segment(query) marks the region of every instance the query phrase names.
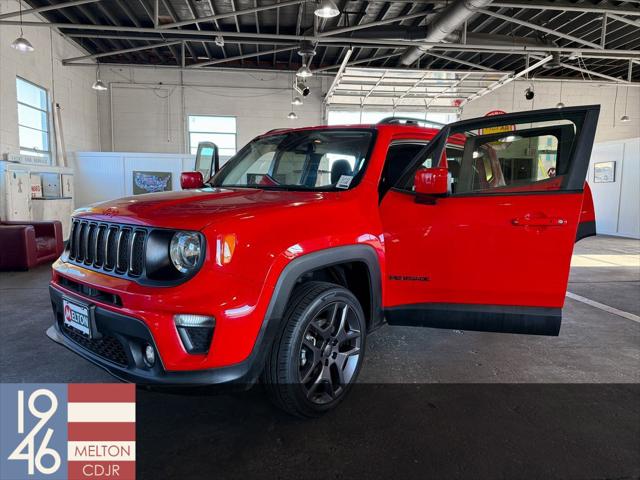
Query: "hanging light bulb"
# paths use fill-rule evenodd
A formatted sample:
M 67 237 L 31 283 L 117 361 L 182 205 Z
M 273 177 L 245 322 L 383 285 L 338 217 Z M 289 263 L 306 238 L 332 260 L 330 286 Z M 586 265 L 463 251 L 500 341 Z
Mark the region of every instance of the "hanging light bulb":
M 25 38 L 21 36 L 20 36 L 11 43 L 11 47 L 23 53 L 30 52 L 34 51 L 34 48 L 30 42 Z
M 287 116 L 288 119 L 292 120 L 296 120 L 298 118 L 297 114 L 293 111 L 291 111 Z
M 559 101 L 556 105 L 556 108 L 560 109 L 565 107 L 565 105 L 562 101 L 562 90 L 563 84 L 561 80 L 560 85 L 560 97 Z
M 307 65 L 303 64 L 298 70 L 296 73 L 297 76 L 301 78 L 307 78 L 312 77 L 313 73 L 312 72 Z
M 108 87 L 102 81 L 99 77 L 99 65 L 96 69 L 96 80 L 93 84 L 91 88 L 97 91 L 104 91 L 108 90 Z
M 296 96 L 292 101 L 292 105 L 298 106 L 303 105 L 303 101 L 299 98 L 301 97 Z
M 99 91 L 104 91 L 108 90 L 108 87 L 99 79 L 95 81 L 92 86 L 92 89 Z
M 22 17 L 22 2 L 17 2 L 19 3 L 20 25 L 20 36 L 13 41 L 10 46 L 16 50 L 23 53 L 31 52 L 35 51 L 33 45 L 24 37 L 22 25 L 23 20 Z
M 337 16 L 341 13 L 334 1 L 330 0 L 319 0 L 317 7 L 314 12 L 315 15 L 321 18 L 332 18 Z
M 620 121 L 625 123 L 630 121 L 630 119 L 628 115 L 627 114 L 628 96 L 629 88 L 627 84 L 625 95 L 625 105 L 624 114 L 621 116 Z M 629 74 L 629 81 L 631 81 L 631 71 Z M 631 67 L 631 62 L 630 64 L 630 69 Z

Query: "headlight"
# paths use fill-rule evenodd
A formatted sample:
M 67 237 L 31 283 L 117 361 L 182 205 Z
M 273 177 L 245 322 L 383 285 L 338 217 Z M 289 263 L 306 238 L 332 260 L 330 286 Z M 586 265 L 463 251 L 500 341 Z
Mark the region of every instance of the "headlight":
M 180 272 L 185 274 L 190 272 L 198 266 L 200 259 L 202 248 L 200 237 L 197 233 L 191 232 L 176 232 L 173 236 L 170 243 L 170 258 L 175 268 Z

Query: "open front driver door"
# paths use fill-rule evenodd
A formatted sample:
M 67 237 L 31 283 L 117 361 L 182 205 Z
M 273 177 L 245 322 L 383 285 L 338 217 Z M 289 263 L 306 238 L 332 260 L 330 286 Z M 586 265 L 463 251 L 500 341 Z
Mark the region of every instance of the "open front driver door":
M 557 335 L 559 331 L 573 247 L 580 220 L 584 187 L 600 106 L 586 106 L 524 112 L 462 121 L 448 125 L 414 159 L 394 187 L 382 199 L 380 208 L 385 237 L 388 281 L 384 301 L 387 322 L 393 324 L 518 333 Z M 449 192 L 439 195 L 423 195 L 416 191 L 414 179 L 419 168 L 448 167 Z

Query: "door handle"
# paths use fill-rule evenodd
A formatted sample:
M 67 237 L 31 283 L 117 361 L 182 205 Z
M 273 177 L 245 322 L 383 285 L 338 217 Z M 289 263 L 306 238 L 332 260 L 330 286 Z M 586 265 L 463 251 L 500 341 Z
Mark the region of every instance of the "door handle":
M 562 218 L 556 217 L 548 217 L 544 216 L 540 217 L 536 217 L 529 215 L 523 215 L 525 216 L 514 218 L 512 221 L 512 225 L 517 226 L 565 226 L 568 224 L 567 220 Z

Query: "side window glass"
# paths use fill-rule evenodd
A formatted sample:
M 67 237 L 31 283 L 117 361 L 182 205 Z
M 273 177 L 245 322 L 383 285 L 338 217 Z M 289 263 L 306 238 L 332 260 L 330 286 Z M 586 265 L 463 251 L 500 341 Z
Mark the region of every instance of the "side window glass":
M 563 186 L 564 177 L 568 174 L 575 144 L 578 126 L 568 118 L 555 121 L 502 125 L 454 134 L 449 138 L 456 139 L 458 144 L 463 144 L 459 174 L 452 194 L 502 194 L 516 192 L 534 192 L 560 190 Z
M 447 162 L 450 179 L 451 191 L 454 195 L 457 190 L 457 183 L 459 179 L 463 154 L 462 148 L 448 146 L 446 149 Z
M 415 157 L 424 147 L 427 143 L 397 143 L 389 146 L 379 185 L 379 189 L 380 199 L 390 189 L 394 187 L 399 180 L 401 175 Z M 425 161 L 430 163 L 430 159 Z

